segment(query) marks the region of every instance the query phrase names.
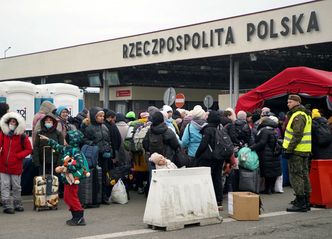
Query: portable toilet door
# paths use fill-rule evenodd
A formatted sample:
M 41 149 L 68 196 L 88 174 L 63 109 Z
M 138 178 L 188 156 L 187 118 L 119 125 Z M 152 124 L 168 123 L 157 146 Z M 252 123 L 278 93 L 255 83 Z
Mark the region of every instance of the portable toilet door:
M 81 94 L 80 90 L 77 86 L 69 84 L 61 83 L 53 83 L 51 84 L 46 84 L 49 90 L 54 101 L 53 102 L 56 107 L 63 106 L 64 106 L 69 110 L 69 114 L 72 116 L 76 116 L 79 112 L 79 99 Z
M 7 82 L 0 82 L 0 103 L 6 103 L 6 95 L 7 97 L 6 89 L 6 85 L 5 83 Z
M 54 98 L 53 100 L 52 95 L 47 85 L 43 84 L 44 85 L 36 85 L 36 89 L 35 104 L 35 113 L 39 112 L 41 104 L 45 101 L 50 101 L 48 102 L 54 103 Z
M 80 90 L 79 101 L 79 107 L 78 112 L 82 112 L 85 106 L 84 103 L 84 92 L 81 88 Z
M 9 82 L 4 82 L 6 90 L 6 102 L 9 106 L 9 111 L 13 111 L 18 113 L 22 115 L 26 122 L 26 130 L 29 135 L 31 135 L 33 118 L 35 113 L 34 111 L 34 107 L 36 91 L 36 87 L 34 84 L 25 82 L 17 81 L 7 81 Z

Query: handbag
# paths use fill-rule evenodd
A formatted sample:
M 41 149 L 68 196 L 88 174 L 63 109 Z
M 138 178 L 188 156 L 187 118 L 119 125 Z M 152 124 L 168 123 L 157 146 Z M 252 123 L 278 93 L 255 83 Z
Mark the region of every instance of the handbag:
M 194 167 L 190 165 L 193 163 L 190 161 L 192 161 L 188 155 L 179 147 L 175 152 L 175 154 L 172 161 L 178 168 L 185 167 Z

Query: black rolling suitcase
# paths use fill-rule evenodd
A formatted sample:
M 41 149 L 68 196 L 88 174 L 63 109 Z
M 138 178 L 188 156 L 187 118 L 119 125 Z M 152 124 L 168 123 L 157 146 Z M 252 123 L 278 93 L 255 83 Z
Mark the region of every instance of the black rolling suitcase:
M 249 191 L 255 193 L 259 193 L 260 189 L 260 172 L 259 168 L 253 171 L 245 169 L 241 167 L 239 169 L 239 190 L 242 191 Z
M 78 195 L 83 208 L 94 208 L 99 207 L 102 201 L 102 169 L 98 166 L 95 168 L 90 169 L 90 177 L 85 178 L 80 181 Z

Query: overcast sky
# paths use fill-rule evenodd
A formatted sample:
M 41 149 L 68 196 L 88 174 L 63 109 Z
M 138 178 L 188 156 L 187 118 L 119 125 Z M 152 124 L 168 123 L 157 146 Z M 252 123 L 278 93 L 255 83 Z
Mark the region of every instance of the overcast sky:
M 159 30 L 228 17 L 240 15 L 309 1 L 311 0 L 162 0 L 64 0 L 0 0 L 0 58 L 4 57 L 4 51 L 11 47 L 6 53 L 7 57 L 92 42 Z

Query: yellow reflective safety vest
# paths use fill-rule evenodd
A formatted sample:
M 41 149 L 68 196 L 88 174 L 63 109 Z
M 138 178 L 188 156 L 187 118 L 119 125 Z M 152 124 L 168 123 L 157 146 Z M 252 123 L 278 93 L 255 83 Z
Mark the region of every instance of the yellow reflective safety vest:
M 298 112 L 293 113 L 287 125 L 283 142 L 283 148 L 286 149 L 288 148 L 289 144 L 293 137 L 294 133 L 293 129 L 291 127 L 293 121 L 295 117 L 301 114 L 306 118 L 306 124 L 304 128 L 303 136 L 300 142 L 293 151 L 302 152 L 311 152 L 312 146 L 312 139 L 311 135 L 312 121 L 311 117 L 306 114 L 307 113 L 300 111 L 296 111 Z

